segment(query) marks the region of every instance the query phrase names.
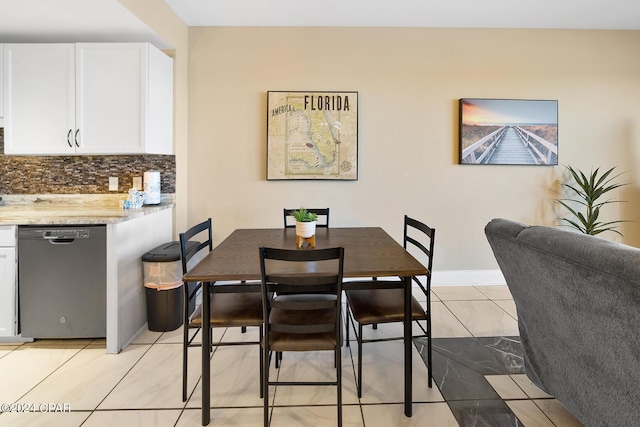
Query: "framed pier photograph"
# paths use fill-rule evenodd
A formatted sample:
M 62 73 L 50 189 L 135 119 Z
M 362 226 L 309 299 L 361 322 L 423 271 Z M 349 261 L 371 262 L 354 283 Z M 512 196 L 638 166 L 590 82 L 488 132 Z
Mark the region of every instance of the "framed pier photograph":
M 550 166 L 558 164 L 558 100 L 522 100 L 462 98 L 459 105 L 460 113 L 459 152 L 460 164 L 523 165 L 539 165 Z

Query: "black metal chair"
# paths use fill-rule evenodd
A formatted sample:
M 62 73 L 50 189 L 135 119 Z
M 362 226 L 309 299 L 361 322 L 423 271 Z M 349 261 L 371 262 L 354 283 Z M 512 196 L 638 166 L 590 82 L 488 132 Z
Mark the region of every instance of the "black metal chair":
M 316 227 L 324 228 L 329 227 L 329 220 L 330 208 L 307 208 L 307 211 L 314 213 L 318 216 L 318 221 Z M 295 227 L 295 221 L 293 221 L 292 212 L 298 209 L 291 209 L 283 208 L 284 222 L 284 228 L 291 228 Z
M 403 339 L 399 336 L 384 338 L 375 338 L 367 339 L 363 338 L 363 325 L 373 325 L 374 327 L 378 324 L 404 322 L 404 289 L 365 289 L 367 290 L 345 290 L 347 301 L 348 322 L 350 321 L 354 329 L 358 345 L 357 388 L 359 397 L 362 397 L 362 344 L 367 343 Z M 416 284 L 426 299 L 426 311 L 413 295 L 411 300 L 412 318 L 420 327 L 423 333 L 413 337 L 427 337 L 427 351 L 428 385 L 432 388 L 432 341 L 430 299 L 431 276 L 435 236 L 435 229 L 405 215 L 404 220 L 404 230 L 403 247 L 408 250 L 410 244 L 424 254 L 427 258 L 429 273 L 426 277 L 424 285 L 417 277 L 412 277 L 412 282 Z M 376 283 L 382 288 L 388 280 L 377 280 Z M 349 328 L 347 324 L 347 347 L 349 344 Z M 355 321 L 359 324 L 356 330 Z M 424 325 L 419 322 L 424 320 Z
M 318 221 L 315 227 L 325 228 L 329 228 L 329 222 L 330 208 L 307 208 L 307 211 L 318 215 Z M 292 212 L 298 209 L 292 209 L 284 208 L 283 211 L 284 228 L 295 228 L 295 222 L 293 219 Z M 278 352 L 275 363 L 277 368 L 279 365 L 279 363 L 282 358 L 282 353 Z
M 241 327 L 245 331 L 247 327 L 259 327 L 259 341 L 225 342 L 214 343 L 211 338 L 211 351 L 214 346 L 245 345 L 258 345 L 261 371 L 263 366 L 261 349 L 263 316 L 262 311 L 262 299 L 259 292 L 251 293 L 212 293 L 210 303 L 210 318 L 211 332 L 214 328 Z M 191 315 L 189 311 L 189 304 L 197 298 L 198 290 L 201 286 L 190 286 L 186 282 L 183 287 L 184 293 L 183 379 L 182 396 L 183 401 L 187 401 L 187 389 L 188 347 L 201 347 L 200 343 L 193 342 L 202 326 L 202 305 L 197 306 Z M 190 260 L 202 250 L 207 249 L 211 251 L 213 247 L 212 236 L 211 217 L 209 219 L 192 227 L 185 232 L 180 234 L 181 257 L 183 274 L 187 273 L 187 266 Z M 263 391 L 261 374 L 260 389 L 260 397 Z M 197 241 L 198 236 L 205 240 L 201 242 Z M 195 333 L 190 337 L 190 331 L 195 329 Z
M 262 299 L 264 319 L 263 348 L 263 370 L 264 427 L 269 425 L 269 403 L 268 394 L 270 385 L 290 386 L 292 385 L 337 386 L 337 406 L 338 426 L 342 426 L 342 387 L 341 354 L 342 336 L 341 313 L 344 248 L 337 248 L 302 250 L 264 248 L 260 249 L 260 259 L 262 282 Z M 334 351 L 334 362 L 336 370 L 336 381 L 307 381 L 297 382 L 269 380 L 270 355 L 284 351 L 292 352 L 327 351 Z

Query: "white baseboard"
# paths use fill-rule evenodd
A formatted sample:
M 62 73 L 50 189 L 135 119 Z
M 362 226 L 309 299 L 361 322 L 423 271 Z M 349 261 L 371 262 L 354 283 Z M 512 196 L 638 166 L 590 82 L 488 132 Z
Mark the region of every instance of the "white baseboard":
M 441 271 L 433 271 L 431 286 L 448 286 L 493 285 L 502 285 L 506 284 L 504 277 L 499 269 L 497 270 L 463 270 Z

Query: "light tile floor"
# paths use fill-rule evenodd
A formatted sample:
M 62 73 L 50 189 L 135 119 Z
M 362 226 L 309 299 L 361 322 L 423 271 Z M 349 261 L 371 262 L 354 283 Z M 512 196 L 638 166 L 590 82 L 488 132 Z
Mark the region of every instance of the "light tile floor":
M 145 332 L 119 355 L 106 355 L 104 340 L 41 340 L 20 345 L 0 345 L 0 403 L 13 406 L 14 411 L 0 413 L 0 426 L 126 427 L 131 426 L 197 426 L 201 424 L 199 349 L 191 349 L 189 359 L 189 400 L 183 403 L 181 399 L 181 329 L 168 333 Z M 427 387 L 427 370 L 420 353 L 421 346 L 418 341 L 413 357 L 414 395 L 413 418 L 403 416 L 403 354 L 401 341 L 365 344 L 363 352 L 363 397 L 358 399 L 355 389 L 356 346 L 343 347 L 343 424 L 348 427 L 431 426 L 441 427 L 462 425 L 581 426 L 556 400 L 539 390 L 521 373 L 483 376 L 504 409 L 505 403 L 513 419 L 481 423 L 460 416 L 462 407 L 469 401 L 445 399 L 437 380 L 431 389 Z M 460 338 L 467 341 L 482 337 L 518 336 L 515 306 L 506 285 L 479 285 L 478 286 L 434 287 L 432 291 L 433 338 Z M 211 426 L 262 426 L 262 402 L 259 396 L 258 369 L 258 351 L 256 346 L 217 347 L 212 357 Z M 271 417 L 271 426 L 336 426 L 335 388 L 329 387 L 272 387 L 269 398 L 275 405 Z M 323 378 L 334 372 L 332 355 L 319 353 L 314 357 L 304 354 L 286 353 L 279 374 L 281 378 L 310 379 Z M 255 339 L 256 330 L 241 335 L 237 329 L 231 329 L 213 339 Z M 368 333 L 383 336 L 401 333 L 401 325 L 380 325 L 377 330 L 368 329 Z M 28 408 L 30 412 L 16 412 L 18 407 Z M 272 375 L 279 375 L 273 366 Z

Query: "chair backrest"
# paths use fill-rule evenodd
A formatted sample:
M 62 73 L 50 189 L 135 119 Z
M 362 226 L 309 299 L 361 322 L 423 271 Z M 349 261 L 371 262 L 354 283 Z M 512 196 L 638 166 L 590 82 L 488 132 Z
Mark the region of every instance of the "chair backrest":
M 423 223 L 406 215 L 404 217 L 404 231 L 403 246 L 407 251 L 409 248 L 409 244 L 418 249 L 427 257 L 427 267 L 429 272 L 426 277 L 426 287 L 419 281 L 417 277 L 412 278 L 421 287 L 424 292 L 429 292 L 431 282 L 435 236 L 435 229 L 430 227 Z
M 179 237 L 180 241 L 181 259 L 183 274 L 187 273 L 187 266 L 189 261 L 199 252 L 207 246 L 209 251 L 213 250 L 212 235 L 212 227 L 211 218 L 208 218 L 207 220 L 198 224 L 193 226 L 183 233 L 180 233 Z M 203 239 L 203 241 L 197 240 L 198 238 Z
M 329 227 L 329 218 L 330 208 L 307 208 L 307 211 L 314 213 L 318 216 L 318 221 L 316 227 L 326 228 Z M 295 227 L 295 221 L 292 216 L 292 212 L 298 209 L 291 209 L 283 208 L 284 220 L 284 228 L 290 228 Z
M 259 251 L 260 257 L 264 322 L 269 331 L 296 334 L 324 333 L 334 331 L 340 331 L 344 251 L 343 247 L 309 250 L 281 249 L 261 247 Z M 280 308 L 291 311 L 300 311 L 330 309 L 335 309 L 336 314 L 330 323 L 323 323 L 327 319 L 317 319 L 300 313 L 300 324 L 279 324 L 269 315 L 272 308 Z

